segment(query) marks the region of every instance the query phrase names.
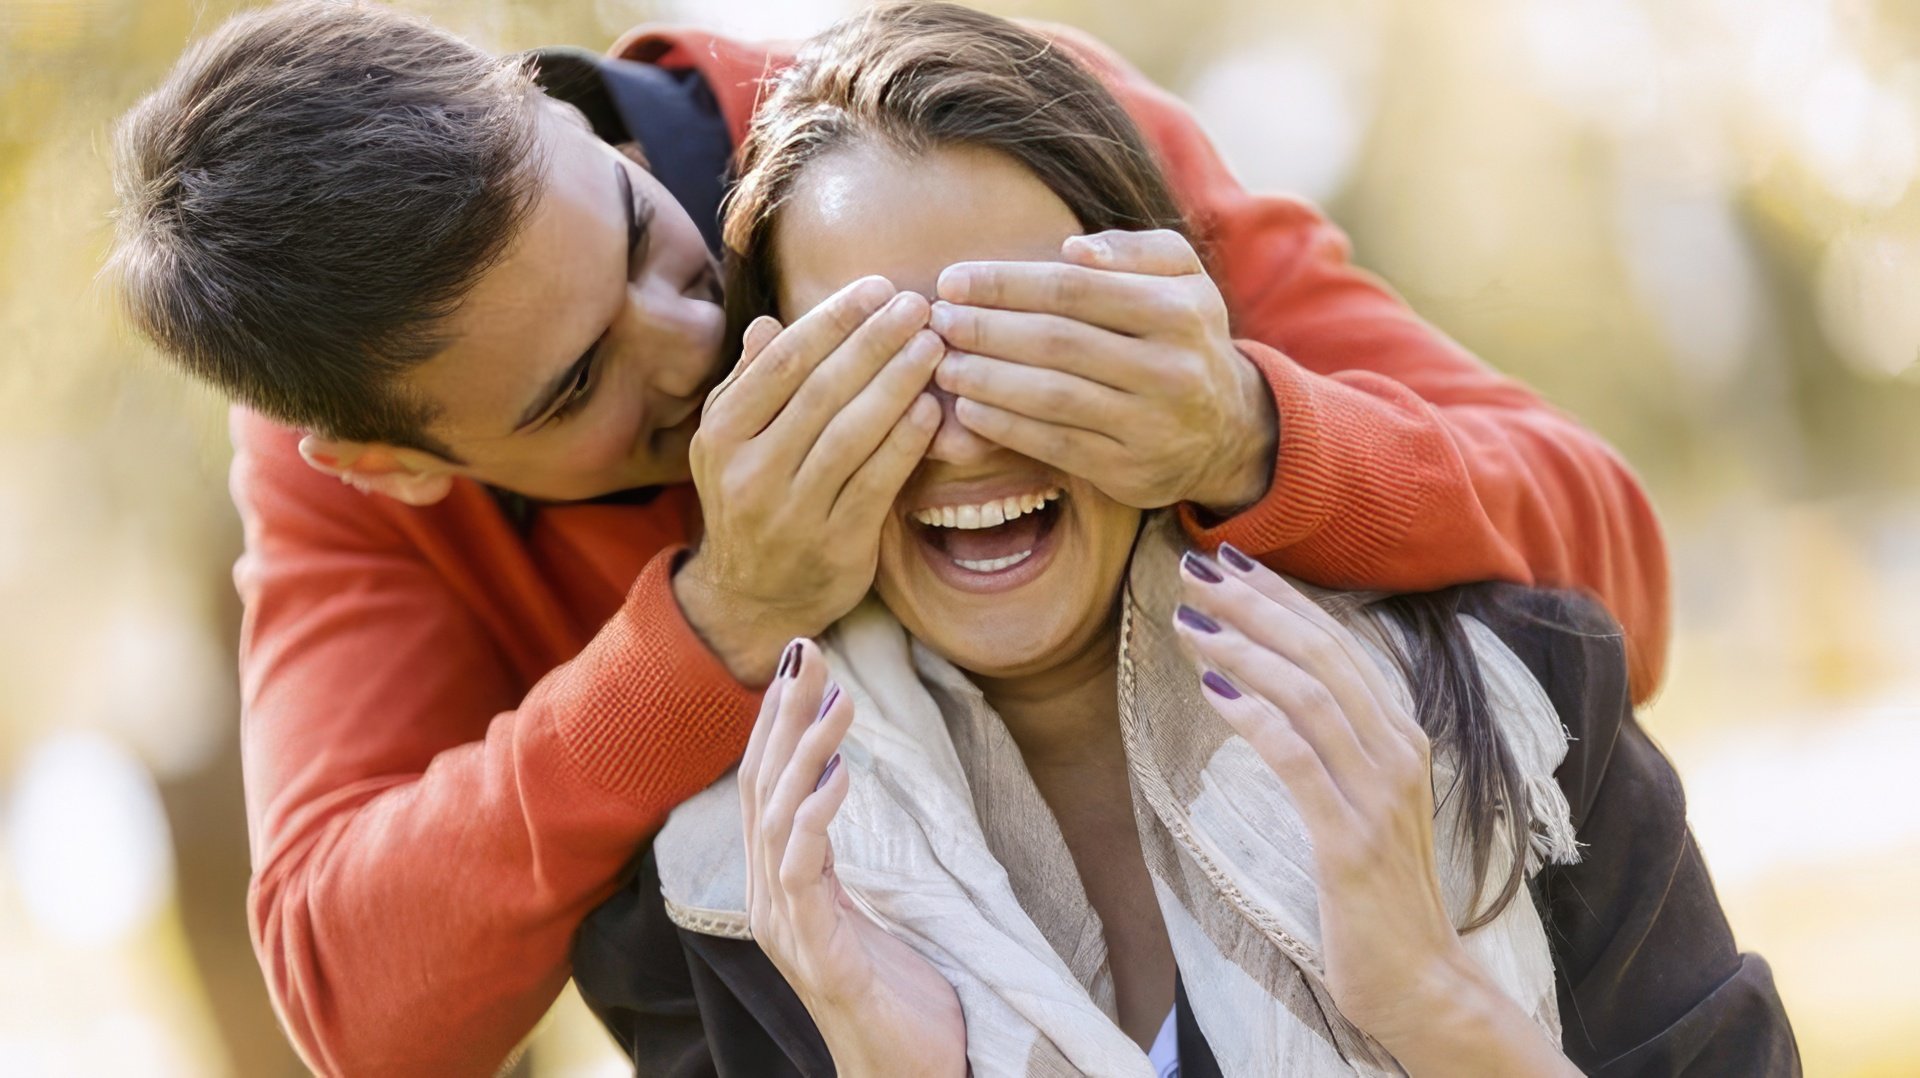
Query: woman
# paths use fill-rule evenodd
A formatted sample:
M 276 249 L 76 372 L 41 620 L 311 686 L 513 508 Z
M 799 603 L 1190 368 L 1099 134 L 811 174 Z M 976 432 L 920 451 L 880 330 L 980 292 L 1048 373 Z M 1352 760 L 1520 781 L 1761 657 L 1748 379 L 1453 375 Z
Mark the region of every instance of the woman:
M 1683 824 L 1676 780 L 1628 715 L 1618 639 L 1582 601 L 1502 587 L 1321 607 L 1238 553 L 1180 557 L 1165 523 L 970 433 L 961 400 L 886 527 L 871 604 L 784 660 L 738 775 L 677 812 L 631 888 L 587 923 L 576 950 L 576 978 L 644 1073 L 996 1073 L 1210 1073 L 1576 1073 L 1795 1073 L 1798 1061 L 1763 962 L 1737 955 Z M 789 320 L 866 273 L 928 295 L 945 267 L 970 260 L 1051 260 L 1085 233 L 1075 257 L 1097 263 L 1102 242 L 1161 251 L 1165 275 L 1140 278 L 1139 305 L 1178 301 L 1200 272 L 1164 183 L 1124 115 L 1073 58 L 1027 30 L 955 7 L 924 5 L 870 12 L 817 39 L 756 118 L 728 221 L 731 314 L 751 349 L 767 314 Z M 961 393 L 984 357 L 948 355 L 941 386 Z M 685 968 L 631 961 L 679 937 Z M 945 339 L 965 338 L 959 309 L 934 309 Z M 1128 310 L 1098 313 L 1125 333 Z

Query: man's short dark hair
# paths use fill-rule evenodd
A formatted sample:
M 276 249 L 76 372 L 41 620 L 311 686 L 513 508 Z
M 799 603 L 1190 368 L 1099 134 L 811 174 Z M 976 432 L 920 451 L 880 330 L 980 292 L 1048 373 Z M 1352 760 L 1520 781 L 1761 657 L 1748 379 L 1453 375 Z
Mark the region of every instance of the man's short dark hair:
M 160 87 L 122 118 L 116 138 L 117 242 L 110 265 L 133 323 L 187 371 L 274 419 L 333 437 L 448 452 L 424 431 L 433 414 L 427 404 L 400 391 L 396 378 L 445 346 L 444 324 L 479 278 L 507 250 L 531 206 L 536 181 L 535 88 L 524 60 L 491 55 L 418 19 L 366 4 L 299 0 L 239 15 L 188 50 Z

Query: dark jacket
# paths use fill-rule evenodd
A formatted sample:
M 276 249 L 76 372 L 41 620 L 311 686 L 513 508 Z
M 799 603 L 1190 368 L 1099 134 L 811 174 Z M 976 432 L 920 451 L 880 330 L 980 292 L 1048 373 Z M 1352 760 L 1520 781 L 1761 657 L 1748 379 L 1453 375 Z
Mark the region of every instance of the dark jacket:
M 1583 1070 L 1594 1075 L 1798 1076 L 1801 1068 L 1794 1038 L 1764 959 L 1738 951 L 1686 821 L 1682 789 L 1673 768 L 1636 722 L 1628 698 L 1625 658 L 1618 629 L 1595 603 L 1569 595 L 1503 585 L 1462 588 L 1462 608 L 1491 627 L 1540 680 L 1572 738 L 1557 777 L 1568 798 L 1584 859 L 1577 865 L 1548 867 L 1531 887 L 1553 948 L 1565 1053 Z M 644 1077 L 832 1075 L 835 1071 L 817 1029 L 786 982 L 755 944 L 681 931 L 665 915 L 650 852 L 627 884 L 582 925 L 573 956 L 579 989 Z M 1208 1078 L 1220 1072 L 1181 995 L 1176 999 L 1183 1076 Z

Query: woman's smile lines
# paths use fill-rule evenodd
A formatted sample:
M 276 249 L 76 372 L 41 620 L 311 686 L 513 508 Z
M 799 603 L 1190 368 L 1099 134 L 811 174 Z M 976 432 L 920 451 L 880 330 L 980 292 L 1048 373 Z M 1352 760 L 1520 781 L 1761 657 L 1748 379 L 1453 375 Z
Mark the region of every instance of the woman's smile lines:
M 922 508 L 910 514 L 912 519 L 927 526 L 971 530 L 992 528 L 1037 510 L 1061 496 L 1062 491 L 1056 487 L 1045 491 L 1006 497 L 973 504 Z M 993 559 L 1010 565 L 1024 558 L 1024 553 L 1012 559 Z M 992 571 L 1006 566 L 998 565 L 991 568 L 982 568 L 975 571 Z

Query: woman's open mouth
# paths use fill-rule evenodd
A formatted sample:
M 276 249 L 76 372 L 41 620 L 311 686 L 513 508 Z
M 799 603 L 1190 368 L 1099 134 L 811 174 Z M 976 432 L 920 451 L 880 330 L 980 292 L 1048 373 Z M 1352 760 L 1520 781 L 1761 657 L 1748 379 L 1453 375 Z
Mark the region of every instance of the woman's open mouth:
M 998 592 L 1017 587 L 1042 573 L 1054 548 L 1054 530 L 1065 510 L 1063 491 L 1056 486 L 1041 490 L 968 503 L 923 508 L 908 514 L 918 542 L 936 576 L 957 589 L 978 592 Z

